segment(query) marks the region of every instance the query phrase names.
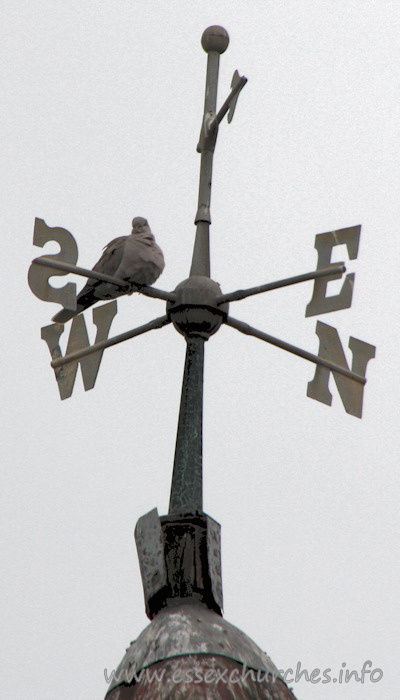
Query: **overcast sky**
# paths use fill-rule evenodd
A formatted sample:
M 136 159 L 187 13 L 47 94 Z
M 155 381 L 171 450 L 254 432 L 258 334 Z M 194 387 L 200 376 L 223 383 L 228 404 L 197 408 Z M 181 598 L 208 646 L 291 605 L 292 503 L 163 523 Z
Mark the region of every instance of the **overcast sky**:
M 304 315 L 313 290 L 310 282 L 231 304 L 231 315 L 317 354 L 316 320 L 336 327 L 350 363 L 349 335 L 377 346 L 376 358 L 368 364 L 362 421 L 347 414 L 331 377 L 332 407 L 306 397 L 307 383 L 315 376 L 313 364 L 224 326 L 206 345 L 204 428 L 204 510 L 221 524 L 225 618 L 246 632 L 281 668 L 330 669 L 333 678 L 343 668 L 360 672 L 365 660 L 384 672 L 380 682 L 313 684 L 304 680 L 291 684 L 299 700 L 382 700 L 398 693 L 398 557 L 399 447 L 398 406 L 400 178 L 399 5 L 397 1 L 347 0 L 188 2 L 4 0 L 2 12 L 2 73 L 3 229 L 2 435 L 4 552 L 2 696 L 23 700 L 99 700 L 107 690 L 103 669 L 112 670 L 147 623 L 133 532 L 137 519 L 156 506 L 161 516 L 167 512 L 185 348 L 184 339 L 170 326 L 106 350 L 94 390 L 85 393 L 79 372 L 72 398 L 60 402 L 48 349 L 39 334 L 60 306 L 38 300 L 26 284 L 30 261 L 44 251 L 32 245 L 34 217 L 69 230 L 78 241 L 80 266 L 92 267 L 109 239 L 130 233 L 133 216 L 146 216 L 166 258 L 166 269 L 156 285 L 170 291 L 188 275 L 192 251 L 200 158 L 196 151 L 203 109 L 206 56 L 199 43 L 205 27 L 220 23 L 230 32 L 230 46 L 220 61 L 219 106 L 227 96 L 234 69 L 248 77 L 231 124 L 221 124 L 214 162 L 212 202 L 212 276 L 226 292 L 309 271 L 316 267 L 315 234 L 362 224 L 359 258 L 349 262 L 338 247 L 333 255 L 356 274 L 352 308 L 310 318 Z M 134 295 L 119 300 L 111 336 L 164 314 L 164 302 Z M 91 312 L 85 313 L 90 339 L 94 338 Z

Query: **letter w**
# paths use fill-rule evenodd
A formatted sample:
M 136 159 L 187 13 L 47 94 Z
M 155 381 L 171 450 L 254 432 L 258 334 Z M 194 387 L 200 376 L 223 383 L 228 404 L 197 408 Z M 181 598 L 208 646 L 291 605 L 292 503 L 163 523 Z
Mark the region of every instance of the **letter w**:
M 329 360 L 342 367 L 349 369 L 339 336 L 335 328 L 321 322 L 317 320 L 316 331 L 320 341 L 319 357 Z M 362 408 L 364 384 L 333 371 L 333 376 L 346 412 L 359 418 L 362 416 Z M 332 395 L 328 387 L 329 378 L 331 370 L 321 365 L 317 365 L 314 379 L 308 383 L 307 396 L 329 405 L 332 403 Z M 351 371 L 365 378 L 367 362 L 375 356 L 376 347 L 350 336 L 349 343 L 353 356 Z
M 104 350 L 99 351 L 55 369 L 55 374 L 61 399 L 69 398 L 72 394 L 75 382 L 78 364 L 80 365 L 85 392 L 94 387 Z M 113 319 L 117 312 L 117 301 L 112 302 L 92 310 L 93 321 L 97 328 L 95 343 L 102 341 L 107 339 Z M 90 347 L 88 335 L 84 318 L 82 314 L 73 318 L 65 357 L 79 350 Z M 41 328 L 41 336 L 48 346 L 53 360 L 60 358 L 62 355 L 59 344 L 59 339 L 64 330 L 64 326 L 57 323 Z

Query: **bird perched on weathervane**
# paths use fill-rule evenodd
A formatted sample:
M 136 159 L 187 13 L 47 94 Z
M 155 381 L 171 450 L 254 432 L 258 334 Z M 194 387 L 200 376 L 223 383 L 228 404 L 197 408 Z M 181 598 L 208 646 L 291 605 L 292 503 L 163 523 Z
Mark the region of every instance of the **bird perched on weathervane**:
M 93 270 L 121 279 L 129 283 L 131 288 L 122 288 L 110 283 L 90 278 L 78 295 L 76 301 L 76 310 L 63 309 L 54 316 L 52 320 L 59 323 L 64 323 L 91 306 L 101 300 L 113 299 L 124 294 L 131 294 L 142 286 L 152 285 L 158 278 L 162 272 L 165 265 L 163 253 L 157 244 L 146 219 L 142 217 L 135 217 L 132 222 L 132 231 L 130 235 L 117 237 L 104 247 L 104 251 L 98 262 L 94 265 Z

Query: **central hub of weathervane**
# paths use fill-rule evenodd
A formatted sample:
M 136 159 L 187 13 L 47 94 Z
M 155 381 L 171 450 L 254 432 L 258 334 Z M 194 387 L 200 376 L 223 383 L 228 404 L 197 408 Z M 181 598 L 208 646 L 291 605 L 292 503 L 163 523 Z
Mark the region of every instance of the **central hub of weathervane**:
M 187 337 L 200 337 L 206 340 L 218 330 L 227 317 L 229 306 L 227 302 L 220 302 L 221 294 L 220 285 L 206 276 L 194 275 L 180 283 L 175 290 L 175 302 L 167 302 L 167 310 L 174 326 L 181 334 Z

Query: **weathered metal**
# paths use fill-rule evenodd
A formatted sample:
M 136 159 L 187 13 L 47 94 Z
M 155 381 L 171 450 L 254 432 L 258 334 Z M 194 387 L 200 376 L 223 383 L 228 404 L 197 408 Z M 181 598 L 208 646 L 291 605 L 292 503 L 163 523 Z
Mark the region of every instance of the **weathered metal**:
M 274 337 L 264 332 L 258 330 L 243 322 L 229 316 L 225 321 L 226 324 L 247 335 L 250 335 L 262 340 L 323 367 L 330 371 L 336 372 L 361 384 L 366 384 L 366 377 L 349 370 L 346 366 L 342 366 L 320 355 L 316 355 L 295 346 L 287 342 Z
M 223 606 L 222 593 L 221 562 L 220 525 L 204 513 L 171 514 L 160 518 L 156 508 L 138 519 L 135 531 L 135 537 L 142 578 L 146 610 L 146 613 L 151 620 L 163 608 L 168 605 L 180 603 L 189 599 L 200 602 L 220 615 Z
M 50 285 L 48 281 L 50 276 L 59 275 L 64 274 L 61 268 L 49 271 L 49 260 L 53 263 L 60 262 L 63 264 L 75 264 L 78 258 L 78 250 L 76 242 L 71 233 L 65 229 L 60 227 L 48 227 L 44 220 L 36 218 L 34 227 L 33 242 L 35 246 L 43 247 L 47 243 L 51 241 L 56 241 L 60 247 L 60 252 L 56 254 L 46 256 L 46 269 L 41 268 L 37 265 L 40 258 L 35 259 L 30 266 L 28 273 L 28 283 L 33 293 L 39 298 L 45 301 L 61 303 L 66 308 L 72 310 L 76 310 L 76 285 L 72 283 L 67 283 L 63 288 L 55 288 Z
M 237 69 L 233 74 L 231 83 L 232 91 L 230 95 L 223 106 L 219 111 L 217 116 L 220 116 L 220 122 L 226 112 L 224 110 L 226 106 L 229 110 L 227 118 L 228 124 L 232 121 L 236 107 L 237 101 L 241 90 L 247 82 L 247 78 L 239 75 Z
M 96 279 L 114 284 L 121 288 L 125 288 L 129 291 L 132 291 L 132 285 L 124 280 L 93 270 L 79 267 L 66 262 L 53 260 L 48 256 L 42 256 L 31 261 L 33 265 L 41 265 L 53 269 L 72 273 L 81 276 Z M 152 287 L 141 286 L 137 288 L 139 293 L 151 297 L 158 298 L 162 300 L 173 302 L 176 296 L 172 293 Z
M 121 288 L 125 288 L 129 289 L 132 287 L 126 281 L 103 273 L 79 267 L 65 262 L 52 260 L 49 256 L 42 256 L 33 260 L 31 264 L 41 265 L 56 270 L 60 270 L 73 273 L 78 275 L 111 283 Z
M 171 606 L 160 611 L 135 641 L 131 642 L 122 661 L 116 670 L 108 691 L 107 700 L 121 700 L 125 698 L 136 697 L 136 695 L 118 695 L 117 689 L 126 686 L 136 687 L 136 691 L 140 693 L 141 682 L 136 681 L 142 669 L 150 669 L 155 664 L 168 660 L 176 660 L 178 669 L 180 663 L 188 662 L 187 668 L 194 668 L 201 659 L 215 657 L 218 663 L 222 663 L 224 659 L 239 663 L 246 670 L 253 669 L 276 679 L 280 678 L 279 671 L 268 655 L 264 652 L 243 632 L 216 613 L 197 602 L 192 600 L 175 607 Z M 196 687 L 196 683 L 186 683 L 185 694 L 169 697 L 193 697 L 190 693 Z M 276 697 L 293 698 L 292 693 Z M 158 697 L 158 695 L 149 695 L 141 697 Z M 245 695 L 241 697 L 250 698 L 254 695 Z M 281 680 L 283 690 L 287 688 Z M 261 695 L 256 697 L 269 697 Z
M 165 561 L 164 542 L 160 519 L 158 513 L 157 508 L 154 509 L 139 518 L 135 530 L 135 538 L 144 594 L 146 613 L 151 620 L 157 611 L 162 608 L 166 598 L 168 581 Z
M 222 614 L 223 604 L 222 574 L 221 555 L 221 525 L 207 515 L 207 521 L 206 537 L 207 555 L 207 575 L 210 580 L 212 597 Z M 215 606 L 209 604 L 209 608 L 215 609 Z
M 69 335 L 66 353 L 67 357 L 63 359 L 59 343 L 59 339 L 65 328 L 62 324 L 52 324 L 41 329 L 41 337 L 47 344 L 52 358 L 52 362 L 61 399 L 69 398 L 72 394 L 76 376 L 79 359 L 85 391 L 92 389 L 95 384 L 101 361 L 103 352 L 112 321 L 117 312 L 117 302 L 113 301 L 99 308 L 95 308 L 92 313 L 93 321 L 97 328 L 95 343 L 91 347 L 89 340 L 84 318 L 80 315 L 74 318 Z
M 201 155 L 198 204 L 197 212 L 195 218 L 196 232 L 190 276 L 199 275 L 210 276 L 209 227 L 211 223 L 210 205 L 212 177 L 213 157 L 218 131 L 218 125 L 229 109 L 231 110 L 229 114 L 231 122 L 239 93 L 247 81 L 245 77 L 237 79 L 234 74 L 231 92 L 220 110 L 216 115 L 216 107 L 218 83 L 219 61 L 220 54 L 224 52 L 229 44 L 229 35 L 223 27 L 213 26 L 205 30 L 202 37 L 202 46 L 208 55 L 203 120 L 197 150 Z
M 186 341 L 187 345 L 182 387 L 177 433 L 169 509 L 169 513 L 182 513 L 202 511 L 202 429 L 203 395 L 204 339 L 200 337 L 188 337 Z
M 96 342 L 92 345 L 86 344 L 86 338 L 80 343 L 78 342 L 79 351 L 71 352 L 67 349 L 67 354 L 63 357 L 57 354 L 55 359 L 51 362 L 51 366 L 55 369 L 68 364 L 76 362 L 89 355 L 105 349 L 152 330 L 161 328 L 171 322 L 168 316 L 164 315 L 153 320 L 141 326 L 108 339 Z M 96 314 L 96 318 L 102 319 L 102 310 L 110 305 L 104 305 L 93 310 L 93 314 Z M 61 324 L 53 324 L 44 328 L 55 328 L 58 335 L 62 334 L 64 326 Z M 75 322 L 81 319 L 84 324 L 82 315 L 74 318 L 71 327 L 71 333 Z M 83 337 L 82 332 L 77 337 Z M 116 302 L 110 302 L 116 306 Z
M 217 305 L 217 299 L 221 292 L 219 285 L 205 276 L 193 275 L 178 285 L 175 291 L 175 302 L 167 304 L 168 315 L 176 329 L 185 336 L 187 345 L 175 453 L 169 512 L 180 513 L 202 511 L 202 433 L 203 387 L 204 341 L 217 331 L 226 318 L 229 304 Z
M 306 308 L 305 316 L 311 316 L 326 313 L 346 308 L 350 308 L 351 304 L 355 277 L 355 273 L 351 273 L 346 276 L 340 293 L 332 296 L 326 296 L 327 286 L 329 281 L 335 279 L 334 275 L 330 278 L 325 276 L 315 280 L 312 298 Z M 345 245 L 350 259 L 356 259 L 358 254 L 361 226 L 356 226 L 320 234 L 315 237 L 315 247 L 318 253 L 318 258 L 317 269 L 326 268 L 330 263 L 332 250 L 334 246 Z
M 226 294 L 222 294 L 217 300 L 218 305 L 223 304 L 227 302 L 240 300 L 250 296 L 288 286 L 317 278 L 328 276 L 332 279 L 339 279 L 346 270 L 345 264 L 340 263 L 318 270 L 314 270 L 310 272 L 258 286 L 243 290 L 239 290 Z
M 358 380 L 350 379 L 342 372 L 332 372 L 340 396 L 347 413 L 358 418 L 362 418 L 363 395 L 364 385 Z M 347 367 L 347 361 L 336 329 L 317 320 L 316 332 L 320 340 L 319 359 L 326 358 L 334 362 L 336 366 Z M 332 395 L 329 389 L 330 368 L 320 361 L 316 368 L 314 379 L 308 383 L 307 396 L 330 406 L 332 402 Z M 365 378 L 366 370 L 369 360 L 375 357 L 376 347 L 355 338 L 351 337 L 348 344 L 353 356 L 351 372 Z
M 186 337 L 200 337 L 206 340 L 217 331 L 227 316 L 229 307 L 227 303 L 219 303 L 221 292 L 220 286 L 212 280 L 204 276 L 192 276 L 179 284 L 174 291 L 175 301 L 167 304 L 167 312 L 176 330 Z
M 140 672 L 136 683 L 119 685 L 109 692 L 106 700 L 295 700 L 295 696 L 280 677 L 266 671 L 254 670 L 231 659 L 214 654 L 210 655 L 203 654 L 197 655 L 192 654 L 168 659 L 156 663 Z

